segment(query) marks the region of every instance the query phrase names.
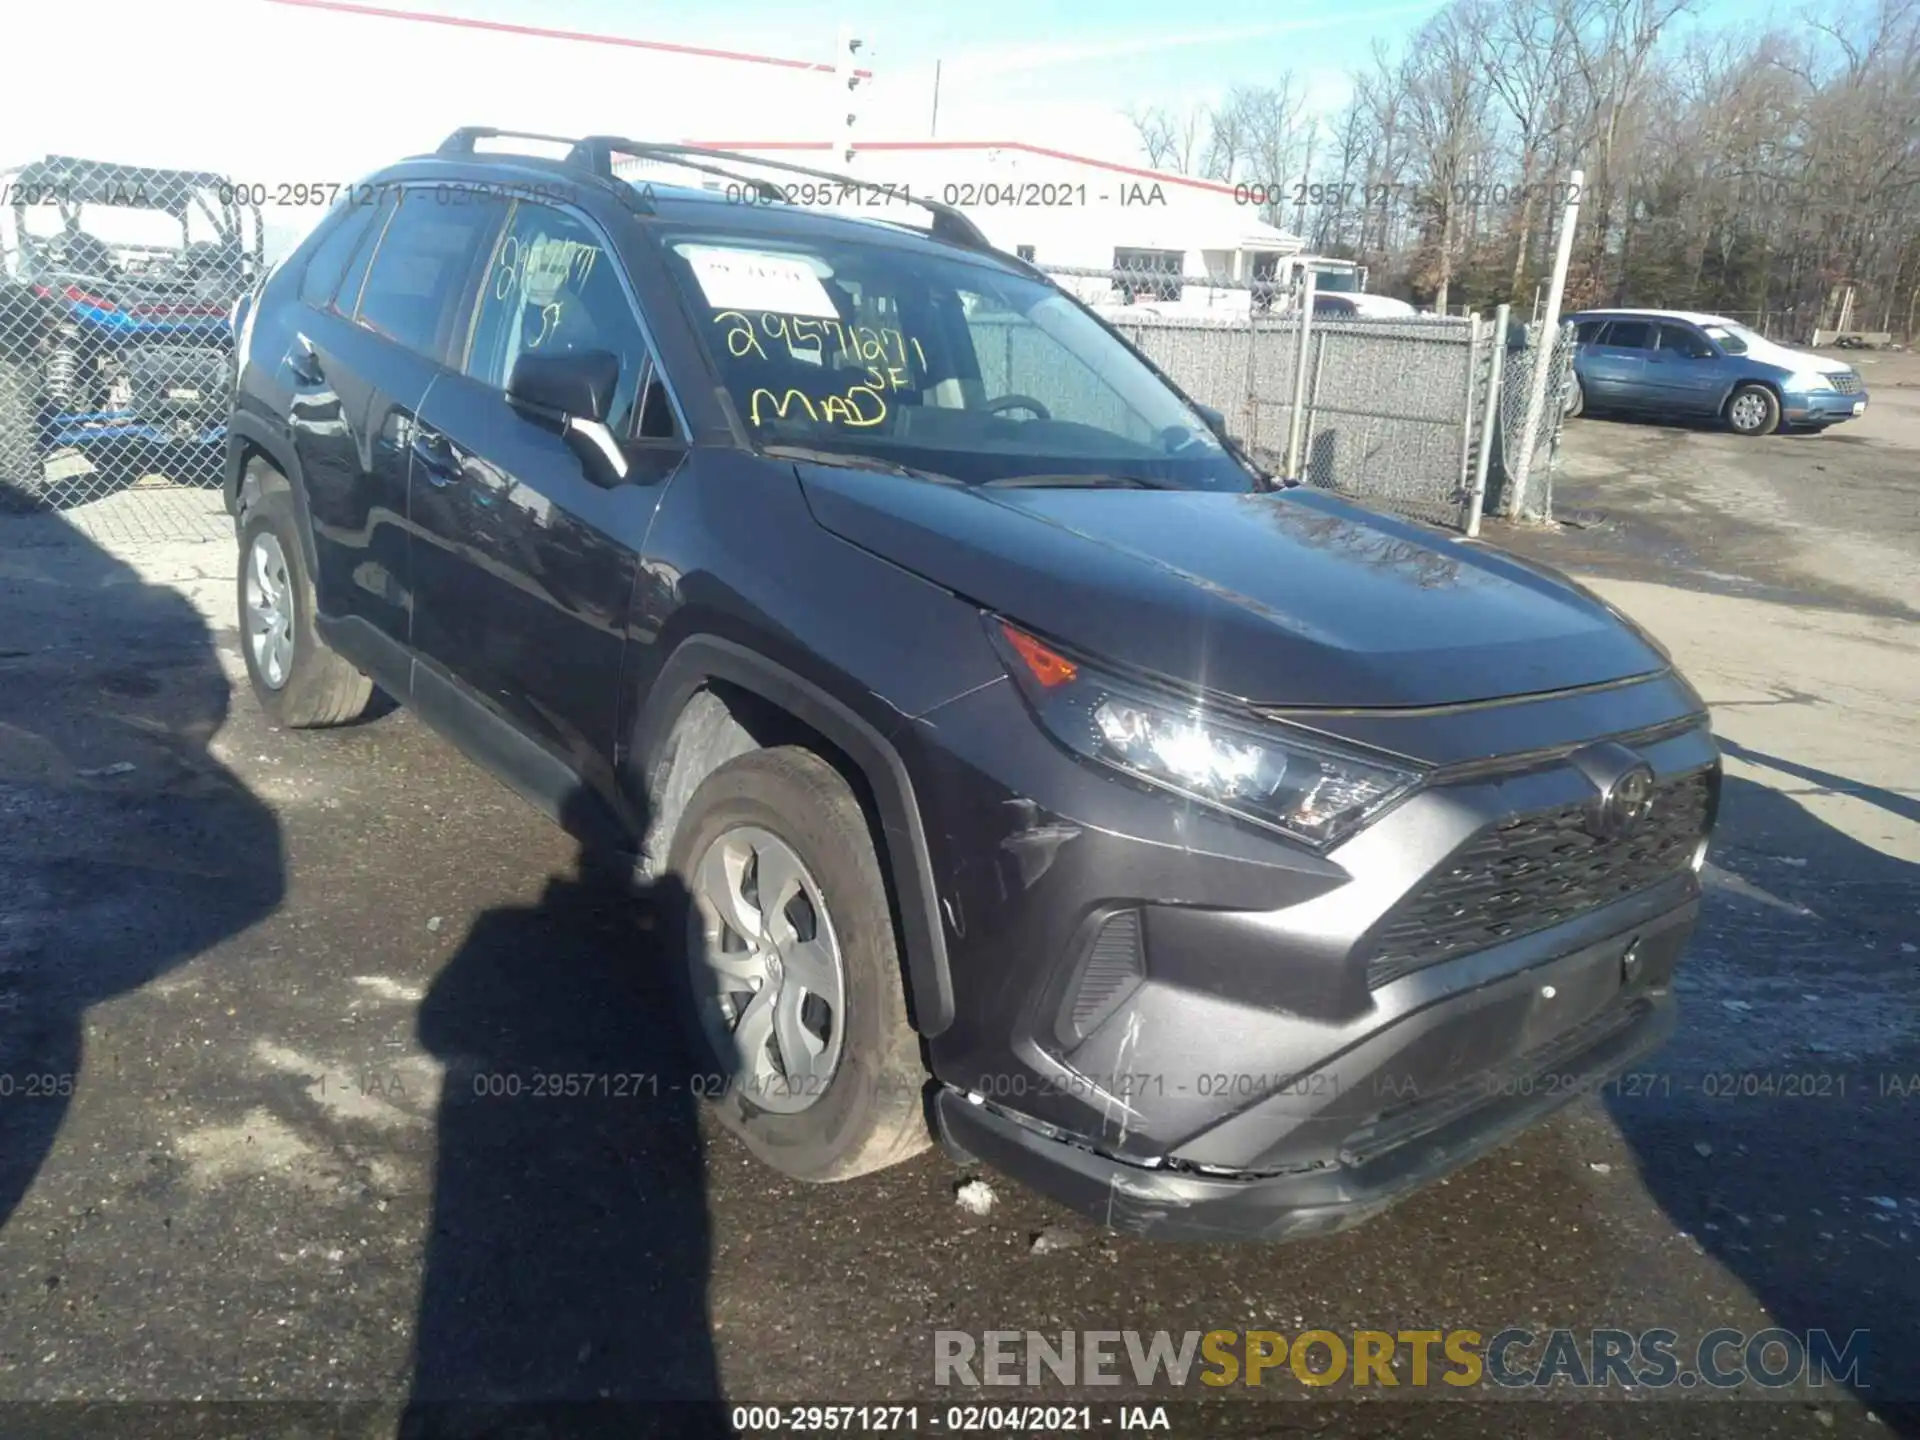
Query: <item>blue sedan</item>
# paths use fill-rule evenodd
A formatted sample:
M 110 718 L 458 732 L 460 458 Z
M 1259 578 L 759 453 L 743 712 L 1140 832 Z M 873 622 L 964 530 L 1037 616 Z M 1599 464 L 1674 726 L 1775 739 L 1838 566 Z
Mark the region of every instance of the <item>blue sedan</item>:
M 1777 344 L 1732 320 L 1694 312 L 1629 309 L 1584 311 L 1569 317 L 1576 326 L 1574 373 L 1566 398 L 1567 414 L 1578 415 L 1587 409 L 1636 412 L 1665 417 L 1720 417 L 1738 434 L 1757 437 L 1787 427 L 1817 430 L 1864 414 L 1869 399 L 1861 376 L 1848 364 Z

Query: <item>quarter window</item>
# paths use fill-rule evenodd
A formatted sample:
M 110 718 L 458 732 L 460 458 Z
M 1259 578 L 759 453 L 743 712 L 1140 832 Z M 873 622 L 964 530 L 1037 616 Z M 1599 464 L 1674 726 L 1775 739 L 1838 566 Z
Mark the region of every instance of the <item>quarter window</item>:
M 312 251 L 303 273 L 300 291 L 302 302 L 323 310 L 331 304 L 350 259 L 366 234 L 375 209 L 374 205 L 350 200 L 344 208 L 346 213 L 333 217 L 330 227 Z
M 352 258 L 333 293 L 331 307 L 338 313 L 349 318 L 353 316 L 374 254 L 397 203 L 395 192 L 388 191 L 374 211 L 372 221 L 365 227 Z
M 504 390 L 521 355 L 609 352 L 620 361 L 620 379 L 609 424 L 616 435 L 628 435 L 640 383 L 648 371 L 649 350 L 640 324 L 619 278 L 616 261 L 590 226 L 570 214 L 545 205 L 519 204 L 494 253 L 476 310 L 465 370 L 477 380 Z M 647 408 L 649 435 L 665 424 L 667 436 L 673 433 L 663 391 Z

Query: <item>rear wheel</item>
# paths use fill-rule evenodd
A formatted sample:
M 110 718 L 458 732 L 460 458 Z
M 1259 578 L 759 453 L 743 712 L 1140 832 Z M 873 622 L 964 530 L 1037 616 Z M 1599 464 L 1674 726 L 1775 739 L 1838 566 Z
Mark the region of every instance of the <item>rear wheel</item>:
M 873 839 L 858 801 L 844 779 L 820 757 L 799 747 L 779 747 L 738 756 L 712 772 L 692 797 L 675 835 L 669 866 L 688 888 L 683 930 L 670 960 L 680 980 L 684 1018 L 698 1067 L 713 1073 L 704 1089 L 719 1118 L 758 1157 L 789 1176 L 810 1181 L 843 1180 L 905 1160 L 930 1145 L 922 1104 L 925 1074 L 906 1010 L 892 917 Z
M 1738 387 L 1728 401 L 1726 416 L 1731 429 L 1744 436 L 1760 436 L 1770 434 L 1779 428 L 1781 413 L 1778 399 L 1765 386 L 1749 384 Z
M 291 498 L 283 488 L 260 493 L 243 512 L 240 533 L 240 566 L 237 581 L 238 614 L 244 659 L 255 696 L 273 724 L 289 728 L 320 728 L 348 723 L 364 714 L 372 697 L 372 682 L 327 645 L 314 628 L 315 600 L 298 537 Z

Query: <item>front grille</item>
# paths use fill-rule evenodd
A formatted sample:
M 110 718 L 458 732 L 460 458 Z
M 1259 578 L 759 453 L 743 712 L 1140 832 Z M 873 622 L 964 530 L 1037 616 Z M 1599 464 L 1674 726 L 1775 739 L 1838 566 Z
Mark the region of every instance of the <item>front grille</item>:
M 1843 394 L 1858 394 L 1864 389 L 1860 378 L 1855 372 L 1848 372 L 1831 374 L 1829 378 L 1835 390 Z
M 1663 881 L 1688 868 L 1698 841 L 1706 832 L 1712 805 L 1712 775 L 1703 769 L 1657 785 L 1650 815 L 1632 834 L 1612 839 L 1597 838 L 1586 830 L 1586 807 L 1577 805 L 1513 815 L 1478 832 L 1381 921 L 1363 943 L 1369 987 L 1376 988 L 1419 968 L 1549 927 Z

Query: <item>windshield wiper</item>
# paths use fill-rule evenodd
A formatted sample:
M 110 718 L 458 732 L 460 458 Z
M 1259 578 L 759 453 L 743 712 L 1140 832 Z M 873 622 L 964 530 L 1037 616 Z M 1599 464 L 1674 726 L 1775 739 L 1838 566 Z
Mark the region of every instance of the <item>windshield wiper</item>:
M 857 469 L 950 485 L 962 483 L 952 476 L 907 466 L 864 454 L 785 444 L 768 444 L 760 447 L 762 453 L 778 458 L 792 459 L 836 467 Z
M 1173 483 L 1140 476 L 1108 474 L 1042 474 L 1009 476 L 981 482 L 983 488 L 1112 488 L 1175 489 L 1184 488 Z

